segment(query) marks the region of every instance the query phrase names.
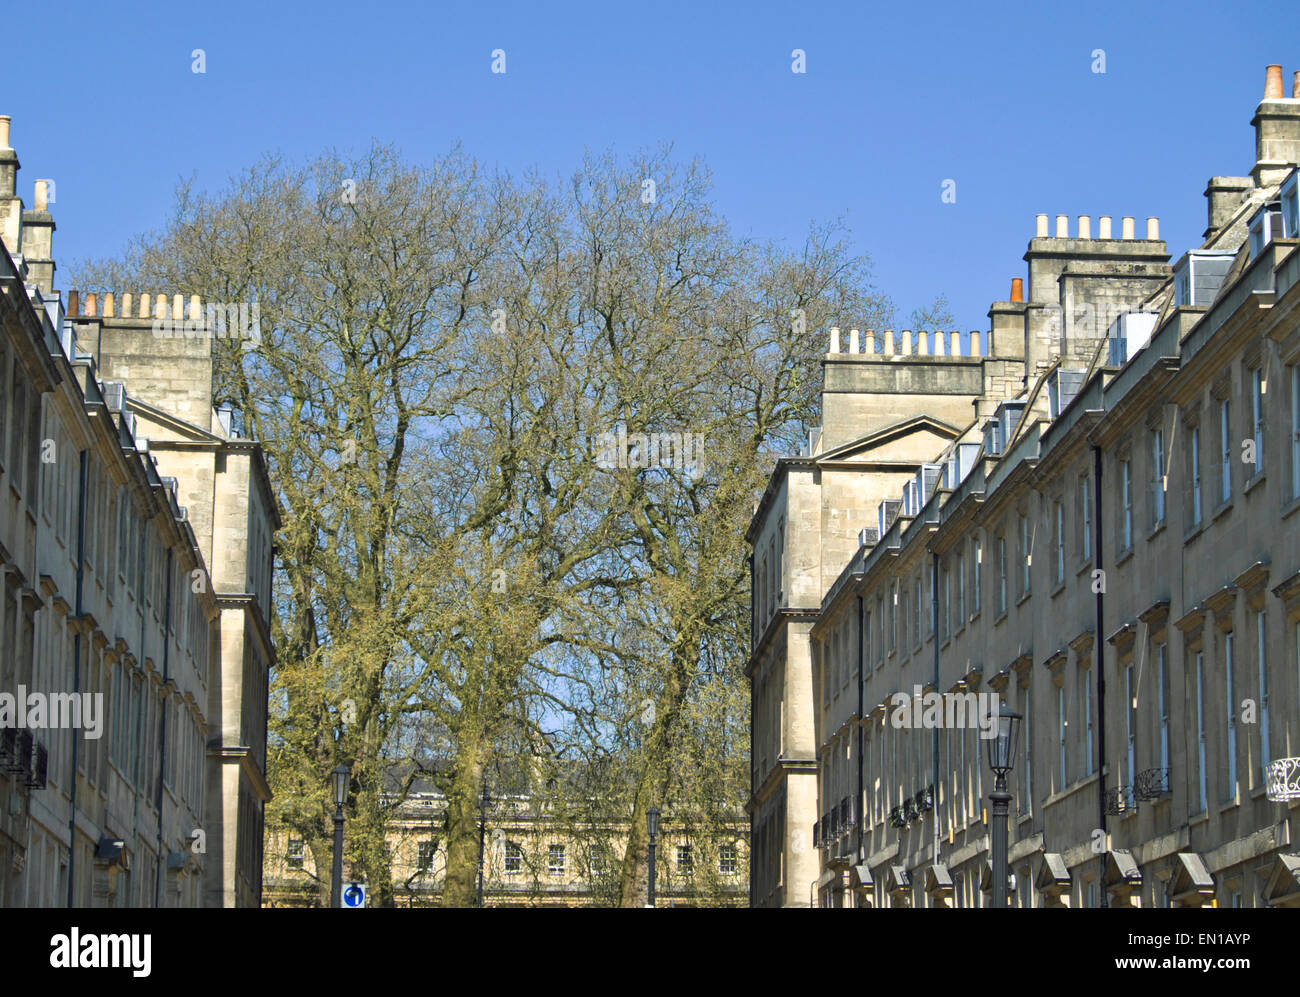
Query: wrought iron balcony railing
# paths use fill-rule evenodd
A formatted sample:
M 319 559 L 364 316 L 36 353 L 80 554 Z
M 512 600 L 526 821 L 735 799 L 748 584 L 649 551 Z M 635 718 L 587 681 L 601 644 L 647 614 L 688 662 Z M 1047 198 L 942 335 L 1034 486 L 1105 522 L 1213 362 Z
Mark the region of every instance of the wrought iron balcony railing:
M 1135 780 L 1134 793 L 1136 800 L 1145 801 L 1158 799 L 1170 793 L 1170 768 L 1152 768 L 1138 773 Z
M 918 792 L 914 798 L 916 809 L 922 813 L 932 810 L 934 805 L 934 789 L 933 785 L 929 785 Z
M 1104 806 L 1105 814 L 1113 816 L 1122 816 L 1134 812 L 1137 808 L 1132 786 L 1121 785 L 1106 792 Z
M 1270 801 L 1285 802 L 1300 799 L 1300 757 L 1289 757 L 1275 760 L 1269 764 L 1266 774 L 1267 797 Z

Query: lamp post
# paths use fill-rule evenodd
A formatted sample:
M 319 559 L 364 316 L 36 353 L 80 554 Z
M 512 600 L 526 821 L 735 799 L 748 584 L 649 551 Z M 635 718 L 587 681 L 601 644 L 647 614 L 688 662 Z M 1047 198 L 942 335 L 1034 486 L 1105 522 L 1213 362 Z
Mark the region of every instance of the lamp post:
M 348 766 L 341 764 L 331 772 L 334 799 L 336 806 L 334 821 L 333 856 L 331 878 L 331 907 L 336 908 L 341 906 L 342 855 L 344 818 L 343 807 L 346 798 L 350 773 Z
M 1021 715 L 1010 710 L 1006 703 L 1001 702 L 996 735 L 987 741 L 989 765 L 995 776 L 995 786 L 990 796 L 993 812 L 992 842 L 993 858 L 992 862 L 993 884 L 992 906 L 996 908 L 1008 907 L 1008 815 L 1011 796 L 1007 791 L 1006 777 L 1014 765 Z
M 656 858 L 657 836 L 659 831 L 660 811 L 655 807 L 651 807 L 647 812 L 647 818 L 649 838 L 648 849 L 648 907 L 655 907 Z

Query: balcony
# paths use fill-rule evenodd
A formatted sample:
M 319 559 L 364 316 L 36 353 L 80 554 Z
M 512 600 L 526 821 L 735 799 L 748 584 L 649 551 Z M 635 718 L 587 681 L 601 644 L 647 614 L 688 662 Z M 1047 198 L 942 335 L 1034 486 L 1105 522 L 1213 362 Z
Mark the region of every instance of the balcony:
M 1121 785 L 1111 790 L 1107 790 L 1104 799 L 1104 812 L 1111 816 L 1125 816 L 1135 812 L 1137 808 L 1133 787 Z
M 1266 773 L 1267 798 L 1274 802 L 1286 802 L 1300 800 L 1300 757 L 1289 757 L 1275 760 L 1269 764 Z
M 3 732 L 3 747 L 0 751 L 5 770 L 14 774 L 28 773 L 31 769 L 34 744 L 32 735 L 29 731 L 6 727 Z
M 16 781 L 30 789 L 43 789 L 47 786 L 48 763 L 48 749 L 35 740 L 30 731 L 6 727 L 0 733 L 0 769 L 16 777 Z
M 934 805 L 934 788 L 932 784 L 917 792 L 914 798 L 914 805 L 919 815 L 932 810 Z
M 1166 797 L 1171 793 L 1170 784 L 1170 768 L 1153 768 L 1137 773 L 1133 795 L 1137 801 L 1152 801 Z

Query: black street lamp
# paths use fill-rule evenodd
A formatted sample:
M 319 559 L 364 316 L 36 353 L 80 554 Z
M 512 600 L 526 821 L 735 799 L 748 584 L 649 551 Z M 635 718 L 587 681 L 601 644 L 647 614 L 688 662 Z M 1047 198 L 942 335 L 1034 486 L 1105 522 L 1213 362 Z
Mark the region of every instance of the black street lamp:
M 649 838 L 648 851 L 648 907 L 655 907 L 656 857 L 656 841 L 659 830 L 660 812 L 657 807 L 651 807 L 647 812 L 647 818 Z
M 993 878 L 992 907 L 1008 907 L 1008 818 L 1011 795 L 1007 792 L 1006 779 L 1014 764 L 1021 715 L 1011 711 L 1005 702 L 1001 702 L 996 735 L 987 742 L 989 764 L 995 776 L 995 787 L 989 798 L 993 806 L 992 846 L 993 853 L 992 870 Z
M 336 807 L 334 821 L 333 857 L 331 879 L 331 907 L 336 908 L 341 907 L 341 894 L 343 835 L 344 819 L 343 806 L 346 799 L 350 773 L 348 766 L 341 764 L 333 770 L 331 775 L 334 800 Z

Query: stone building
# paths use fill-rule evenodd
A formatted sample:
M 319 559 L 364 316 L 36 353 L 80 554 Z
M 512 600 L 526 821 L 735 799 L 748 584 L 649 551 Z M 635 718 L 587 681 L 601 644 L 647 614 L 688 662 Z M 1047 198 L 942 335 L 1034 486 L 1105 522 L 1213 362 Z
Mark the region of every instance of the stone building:
M 236 433 L 229 414 L 212 408 L 212 323 L 197 301 L 175 298 L 56 291 L 46 181 L 37 181 L 31 210 L 15 192 L 19 158 L 9 144 L 10 119 L 0 116 L 0 551 L 0 884 L 0 906 L 258 906 L 261 893 L 262 807 L 270 796 L 265 777 L 267 675 L 273 656 L 267 621 L 275 507 L 260 447 Z M 155 328 L 183 318 L 190 323 L 184 338 L 165 337 Z
M 824 365 L 823 422 L 806 455 L 779 462 L 747 533 L 753 548 L 751 903 L 761 906 L 985 906 L 991 896 L 989 770 L 981 727 L 1002 702 L 1025 717 L 1009 789 L 1013 906 L 1300 906 L 1300 321 L 1300 72 L 1290 98 L 1283 96 L 1281 67 L 1272 66 L 1255 116 L 1256 158 L 1248 176 L 1211 178 L 1204 243 L 1172 262 L 1153 218 L 1139 240 L 1131 217 L 1115 233 L 1109 218 L 1039 220 L 1010 300 L 993 303 L 985 333 L 849 335 L 847 348 L 833 329 Z
M 484 906 L 580 907 L 616 905 L 627 824 L 564 816 L 521 783 L 489 797 L 481 813 L 484 847 L 482 879 Z M 657 906 L 742 906 L 747 901 L 748 853 L 743 817 L 723 836 L 690 833 L 666 814 L 657 843 Z M 440 835 L 446 816 L 446 798 L 424 780 L 417 780 L 397 807 L 387 835 L 394 901 L 399 908 L 440 905 L 446 854 Z M 283 834 L 269 835 L 264 896 L 267 906 L 317 906 L 321 880 L 328 884 L 329 868 L 317 871 L 314 855 L 302 840 Z

